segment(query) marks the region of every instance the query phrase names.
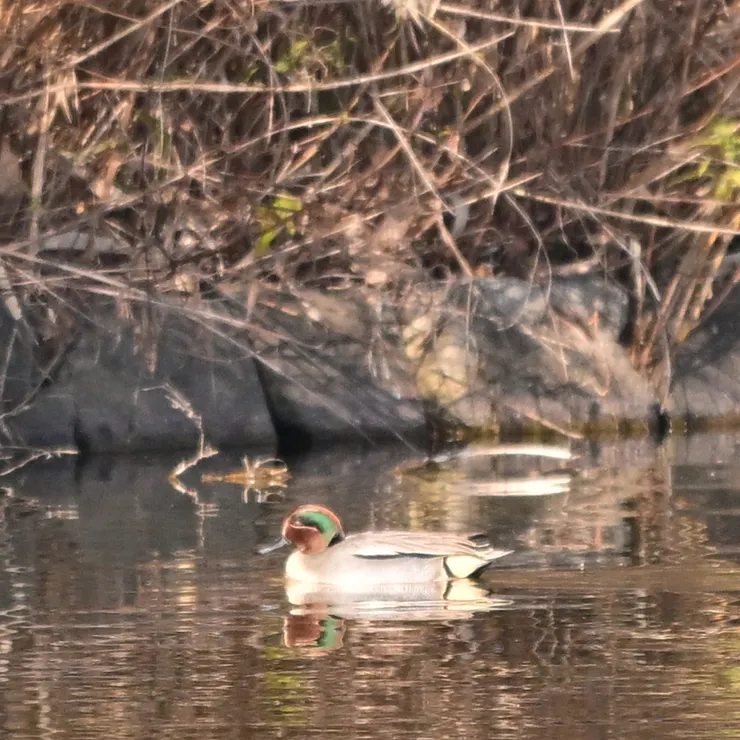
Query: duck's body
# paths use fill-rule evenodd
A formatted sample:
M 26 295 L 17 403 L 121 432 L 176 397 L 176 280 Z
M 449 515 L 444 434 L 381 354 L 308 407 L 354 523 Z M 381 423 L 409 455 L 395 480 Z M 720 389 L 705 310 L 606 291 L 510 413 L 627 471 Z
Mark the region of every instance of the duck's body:
M 285 574 L 287 579 L 313 585 L 332 585 L 347 591 L 366 591 L 370 588 L 376 591 L 386 585 L 397 591 L 398 584 L 419 584 L 441 582 L 473 576 L 497 559 L 507 555 L 511 551 L 495 549 L 483 535 L 398 531 L 367 532 L 345 536 L 338 517 L 328 509 L 318 506 L 301 506 L 287 517 L 283 525 L 283 541 L 293 544 L 296 548 L 286 561 Z

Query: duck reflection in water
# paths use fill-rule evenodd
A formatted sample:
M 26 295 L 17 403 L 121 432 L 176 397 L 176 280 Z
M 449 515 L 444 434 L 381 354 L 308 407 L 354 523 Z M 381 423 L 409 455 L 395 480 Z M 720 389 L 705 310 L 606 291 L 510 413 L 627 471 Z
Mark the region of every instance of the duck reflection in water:
M 326 614 L 319 614 L 307 613 L 305 614 L 291 614 L 285 617 L 283 627 L 283 642 L 286 647 L 297 649 L 306 649 L 315 654 L 323 654 L 342 648 L 345 631 L 343 619 Z

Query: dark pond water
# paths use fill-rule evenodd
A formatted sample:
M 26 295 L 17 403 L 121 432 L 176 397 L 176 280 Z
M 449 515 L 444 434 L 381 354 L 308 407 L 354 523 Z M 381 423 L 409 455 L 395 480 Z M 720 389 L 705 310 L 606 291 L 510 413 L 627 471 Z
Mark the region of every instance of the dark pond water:
M 224 471 L 240 461 L 217 456 L 182 475 L 190 494 L 176 491 L 167 479 L 174 460 L 97 461 L 79 470 L 69 458 L 42 463 L 0 480 L 8 488 L 0 503 L 0 738 L 89 738 L 384 738 L 651 739 L 740 737 L 740 438 L 704 436 L 671 440 L 659 449 L 647 442 L 572 446 L 574 459 L 472 458 L 460 469 L 400 477 L 391 472 L 408 452 L 340 453 L 291 461 L 292 481 L 271 496 L 227 483 L 201 483 L 202 471 Z M 255 546 L 276 536 L 283 516 L 298 503 L 324 502 L 342 515 L 347 531 L 370 528 L 487 529 L 498 542 L 518 549 L 514 558 L 453 599 L 435 595 L 418 604 L 291 604 L 280 576 L 285 554 L 255 556 Z

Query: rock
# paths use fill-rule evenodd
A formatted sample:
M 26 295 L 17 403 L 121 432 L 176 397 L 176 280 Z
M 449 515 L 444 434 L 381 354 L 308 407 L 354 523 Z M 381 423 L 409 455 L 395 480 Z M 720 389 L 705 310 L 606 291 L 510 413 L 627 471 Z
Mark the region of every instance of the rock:
M 61 253 L 76 254 L 86 253 L 97 256 L 104 255 L 129 255 L 131 248 L 122 240 L 118 240 L 108 234 L 91 232 L 78 229 L 72 229 L 62 232 L 43 235 L 40 240 L 40 253 Z
M 412 443 L 424 440 L 429 426 L 441 421 L 482 431 L 550 429 L 581 432 L 616 431 L 625 423 L 649 428 L 655 421 L 657 398 L 645 379 L 636 372 L 619 340 L 627 322 L 628 300 L 620 287 L 589 276 L 556 279 L 544 285 L 500 277 L 444 282 L 400 281 L 397 293 L 358 286 L 342 291 L 282 291 L 261 286 L 259 294 L 206 304 L 209 319 L 188 318 L 193 304 L 136 306 L 133 318 L 119 315 L 113 302 L 89 299 L 76 315 L 92 318 L 45 327 L 27 306 L 18 322 L 0 305 L 0 347 L 8 367 L 3 388 L 4 442 L 39 447 L 76 447 L 93 453 L 195 448 L 200 419 L 207 442 L 217 447 L 263 447 L 273 451 L 279 439 L 285 447 L 326 446 L 344 442 L 399 438 Z M 676 416 L 705 419 L 737 414 L 740 404 L 740 291 L 679 349 L 668 412 Z
M 38 353 L 37 341 L 33 331 L 23 317 L 17 320 L 4 301 L 0 301 L 0 408 L 3 414 L 11 413 L 31 397 L 44 380 L 45 371 Z
M 202 420 L 206 442 L 216 446 L 256 446 L 274 449 L 276 438 L 251 352 L 244 338 L 230 336 L 228 331 L 215 332 L 187 318 L 176 306 L 146 306 L 138 319 L 127 320 L 116 316 L 114 306 L 102 301 L 95 307 L 88 305 L 86 315 L 95 315 L 95 321 L 79 321 L 63 362 L 52 383 L 43 388 L 30 407 L 6 420 L 8 442 L 30 446 L 76 446 L 86 452 L 158 451 L 196 447 L 199 439 L 198 418 Z M 145 326 L 155 327 L 147 336 Z
M 624 330 L 628 321 L 629 299 L 624 290 L 614 283 L 591 275 L 574 276 L 553 278 L 549 291 L 550 307 L 567 318 L 585 325 L 592 324 L 597 326 L 602 336 L 607 337 L 617 343 Z
M 265 339 L 254 339 L 260 360 L 262 381 L 280 436 L 292 438 L 294 443 L 394 436 L 408 439 L 426 430 L 427 422 L 450 422 L 482 431 L 512 427 L 530 430 L 541 426 L 564 430 L 615 430 L 626 420 L 649 426 L 653 419 L 656 398 L 644 379 L 635 371 L 618 340 L 627 322 L 628 298 L 618 287 L 589 277 L 563 278 L 543 286 L 508 277 L 441 283 L 411 282 L 400 298 L 388 291 L 355 290 L 332 294 L 308 292 L 270 295 L 252 314 Z
M 674 358 L 671 387 L 666 409 L 672 418 L 685 421 L 689 424 L 709 421 L 737 423 L 740 419 L 740 286 L 736 286 L 732 292 L 714 313 L 680 345 Z
M 436 338 L 433 350 L 423 355 L 416 377 L 416 386 L 425 398 L 432 398 L 449 405 L 461 399 L 468 394 L 469 390 L 475 383 L 479 370 L 480 363 L 476 339 L 471 332 L 460 331 L 460 325 L 453 323 L 443 328 Z
M 617 286 L 589 278 L 563 278 L 543 286 L 511 278 L 496 277 L 455 284 L 436 311 L 438 318 L 432 332 L 429 317 L 436 313 L 425 306 L 418 294 L 410 304 L 407 326 L 430 328 L 422 363 L 423 377 L 417 377 L 421 392 L 434 399 L 453 420 L 469 427 L 495 429 L 510 427 L 530 429 L 540 426 L 563 430 L 617 428 L 624 420 L 651 424 L 657 399 L 643 377 L 635 371 L 618 340 L 627 320 L 628 299 Z M 424 340 L 417 333 L 407 348 L 412 357 L 418 355 Z M 445 376 L 445 383 L 437 381 L 437 390 L 432 389 L 432 379 Z M 467 361 L 459 355 L 465 348 Z
M 422 435 L 426 424 L 423 401 L 414 387 L 410 367 L 402 352 L 384 340 L 378 326 L 373 332 L 373 314 L 368 305 L 358 304 L 359 297 L 347 298 L 333 297 L 330 310 L 325 297 L 314 303 L 310 293 L 299 295 L 275 294 L 271 305 L 264 304 L 255 312 L 255 319 L 265 331 L 260 332 L 264 339 L 254 341 L 260 360 L 260 375 L 278 433 L 287 445 L 301 447 L 317 443 L 342 442 L 388 438 L 416 439 Z
M 60 448 L 73 449 L 78 446 L 75 437 L 76 411 L 74 399 L 70 394 L 49 388 L 44 390 L 26 407 L 6 420 L 2 443 L 25 447 L 46 448 Z

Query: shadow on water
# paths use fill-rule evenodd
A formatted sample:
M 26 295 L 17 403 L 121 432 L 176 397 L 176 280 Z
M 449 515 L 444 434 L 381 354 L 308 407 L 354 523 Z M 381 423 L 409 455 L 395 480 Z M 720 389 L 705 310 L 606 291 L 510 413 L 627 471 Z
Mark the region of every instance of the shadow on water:
M 704 436 L 672 440 L 659 449 L 644 441 L 574 448 L 571 459 L 473 457 L 456 468 L 409 473 L 400 453 L 335 454 L 291 461 L 291 481 L 269 495 L 228 483 L 201 483 L 201 473 L 238 466 L 238 459 L 211 458 L 184 476 L 195 497 L 175 491 L 167 477 L 176 459 L 98 460 L 78 471 L 71 460 L 55 460 L 21 471 L 7 481 L 0 512 L 0 736 L 10 738 L 319 737 L 510 738 L 736 738 L 740 733 L 740 491 L 739 438 Z M 295 505 L 311 501 L 336 509 L 348 532 L 374 528 L 461 530 L 486 528 L 498 544 L 518 551 L 479 581 L 343 601 L 284 587 L 281 570 L 285 553 L 256 557 L 255 546 L 276 536 L 282 519 Z M 547 479 L 544 488 L 532 488 L 535 478 Z

